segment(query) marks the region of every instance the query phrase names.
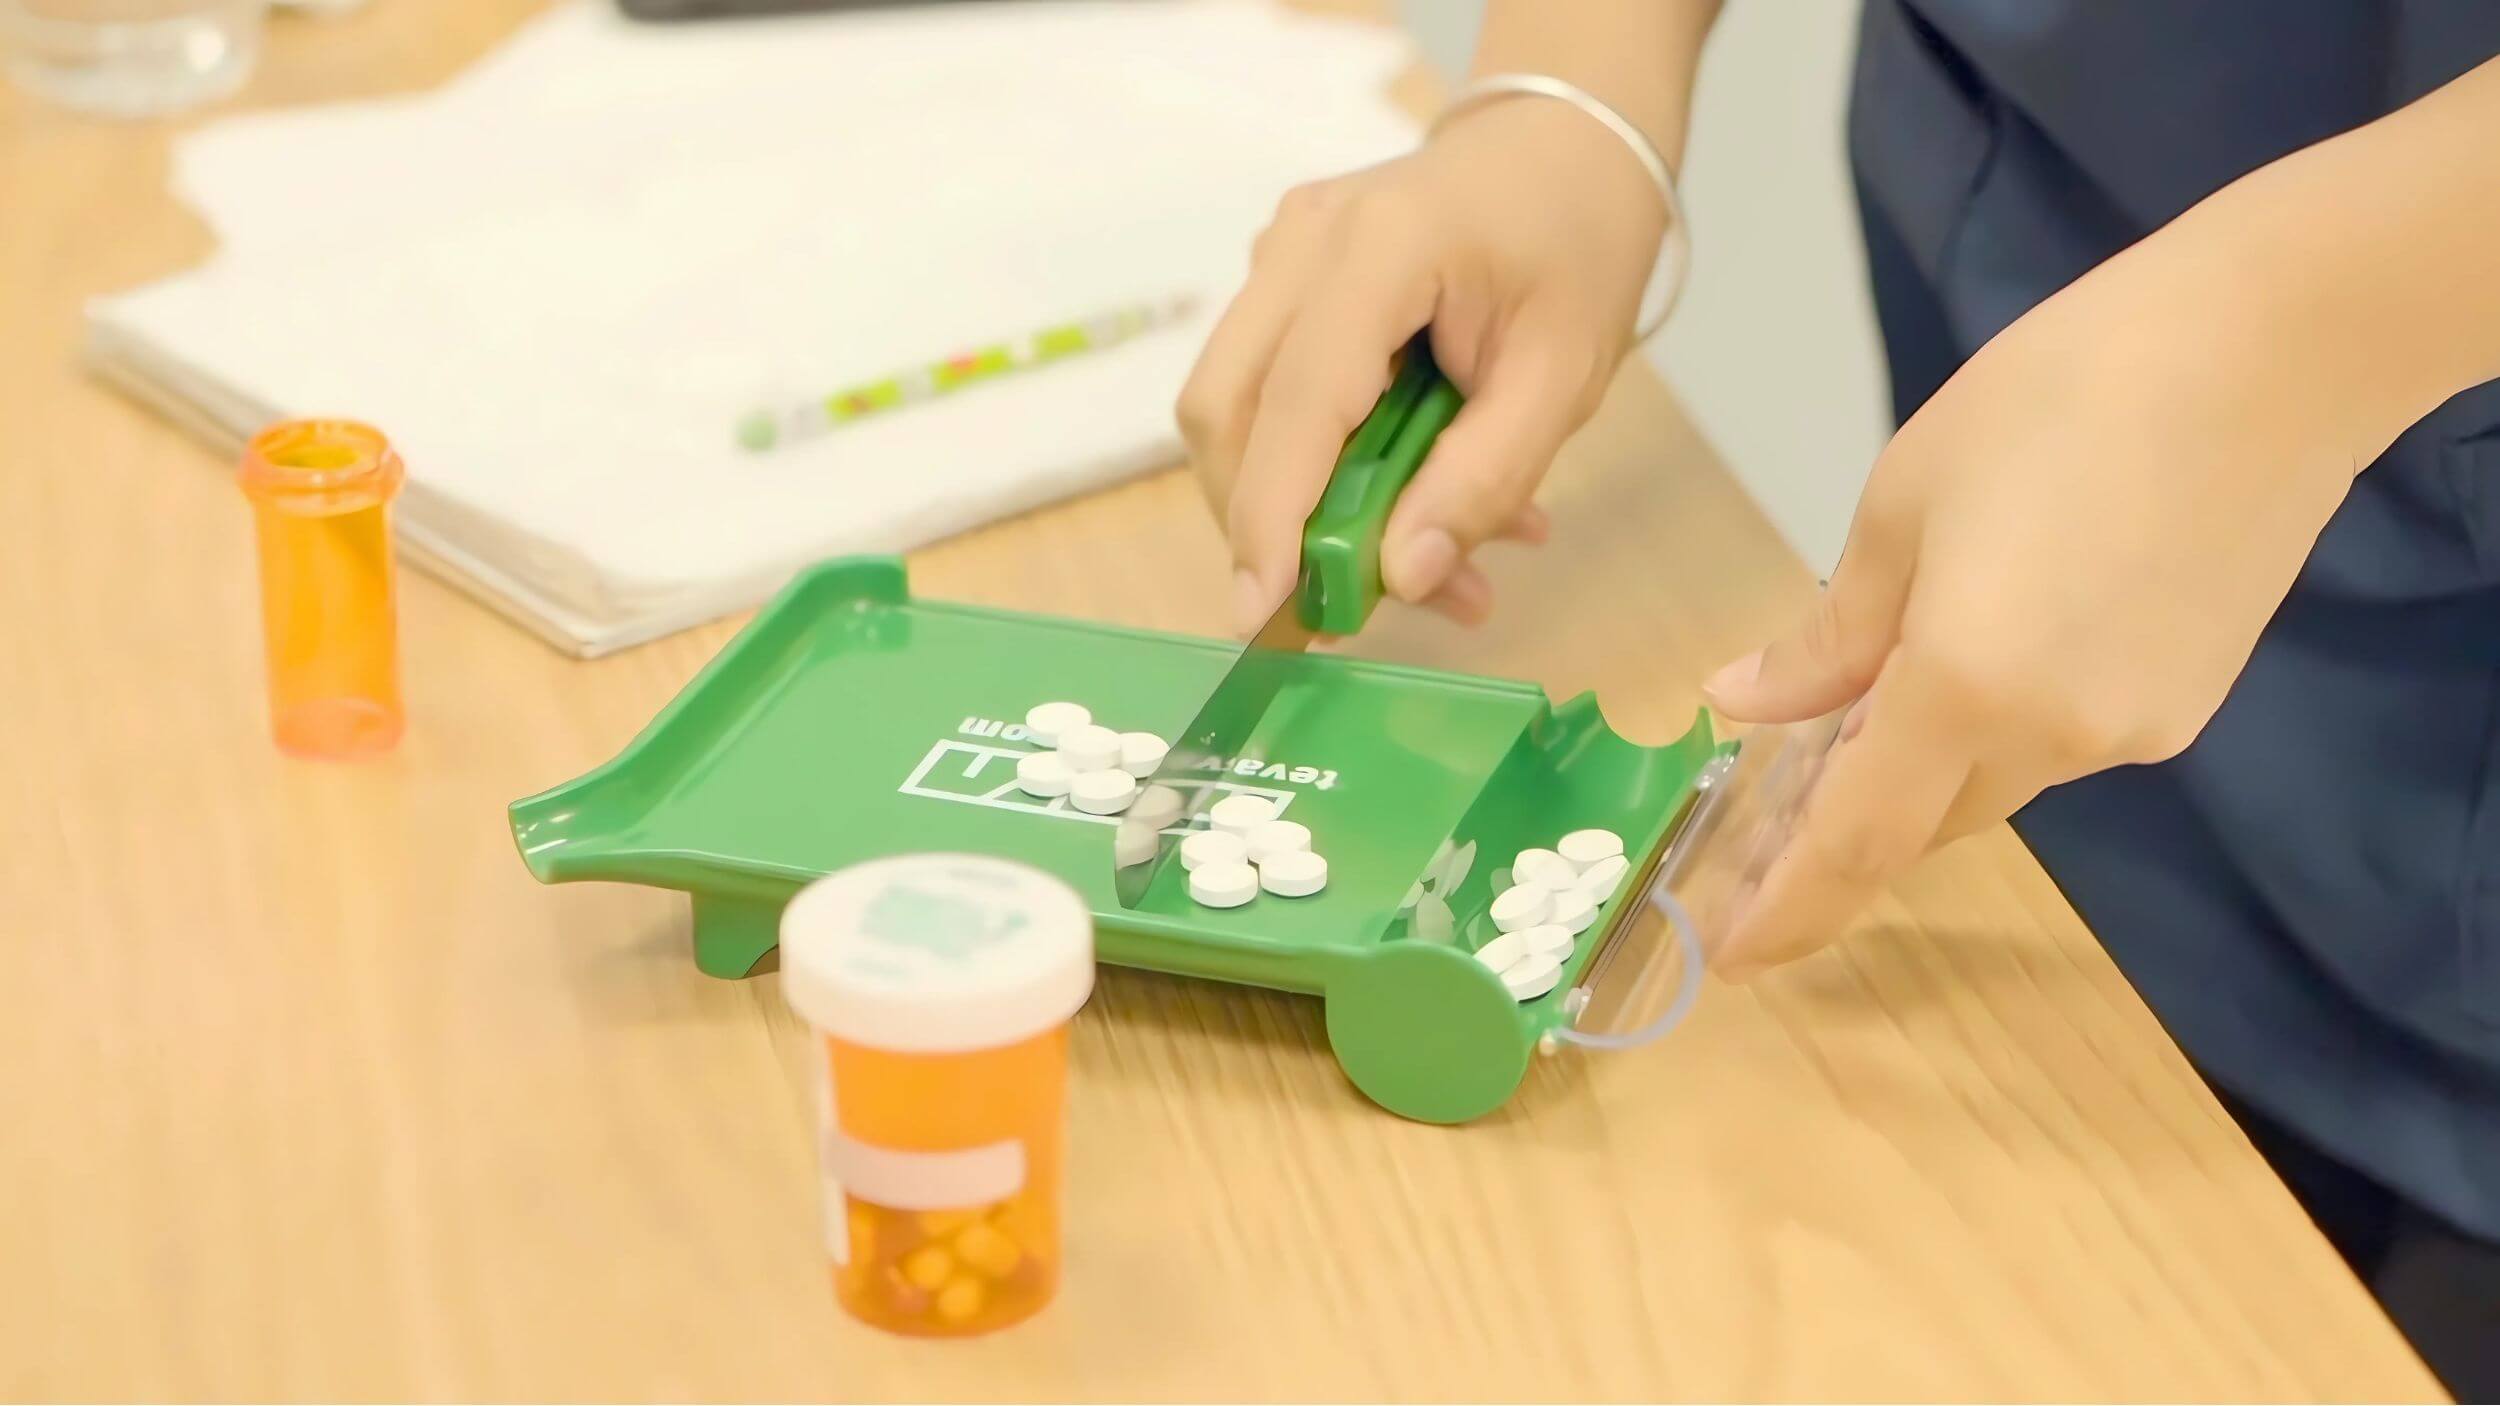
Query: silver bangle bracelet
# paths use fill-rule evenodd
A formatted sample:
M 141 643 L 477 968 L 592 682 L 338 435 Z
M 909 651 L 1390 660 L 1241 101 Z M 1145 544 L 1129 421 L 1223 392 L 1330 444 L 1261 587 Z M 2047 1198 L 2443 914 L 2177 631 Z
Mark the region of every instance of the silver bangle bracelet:
M 1430 124 L 1427 141 L 1458 115 L 1510 97 L 1531 96 L 1561 100 L 1599 123 L 1623 142 L 1654 184 L 1666 210 L 1667 220 L 1658 262 L 1645 289 L 1635 332 L 1635 343 L 1645 342 L 1662 327 L 1682 292 L 1690 257 L 1688 228 L 1673 175 L 1653 142 L 1617 110 L 1575 85 L 1547 74 L 1503 73 L 1474 80 L 1454 95 Z

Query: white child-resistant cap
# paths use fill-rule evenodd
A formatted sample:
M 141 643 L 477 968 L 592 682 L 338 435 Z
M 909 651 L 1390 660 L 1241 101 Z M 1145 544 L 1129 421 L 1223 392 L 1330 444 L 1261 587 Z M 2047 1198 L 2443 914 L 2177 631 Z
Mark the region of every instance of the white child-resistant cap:
M 957 854 L 921 854 L 870 861 L 828 875 L 807 886 L 786 907 L 779 926 L 785 999 L 810 1025 L 848 1042 L 903 1053 L 950 1053 L 992 1048 L 1031 1037 L 1069 1019 L 1088 999 L 1094 976 L 1092 923 L 1081 897 L 1063 881 L 1032 867 L 991 857 Z

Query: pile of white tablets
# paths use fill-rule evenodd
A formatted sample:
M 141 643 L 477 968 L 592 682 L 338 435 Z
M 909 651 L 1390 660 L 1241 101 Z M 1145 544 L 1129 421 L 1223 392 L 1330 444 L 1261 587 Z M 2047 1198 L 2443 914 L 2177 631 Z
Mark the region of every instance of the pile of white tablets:
M 1118 732 L 1095 723 L 1089 709 L 1073 702 L 1049 702 L 1032 707 L 1025 716 L 1025 732 L 1045 750 L 1024 755 L 1017 764 L 1017 788 L 1037 798 L 1067 797 L 1076 809 L 1099 816 L 1134 811 L 1153 826 L 1142 831 L 1141 858 L 1151 858 L 1153 831 L 1178 819 L 1184 806 L 1178 792 L 1163 786 L 1140 787 L 1165 760 L 1169 744 L 1149 732 Z M 1286 898 L 1317 894 L 1327 883 L 1327 861 L 1311 849 L 1311 832 L 1302 824 L 1277 818 L 1277 804 L 1261 796 L 1236 793 L 1208 808 L 1209 829 L 1189 836 L 1179 848 L 1192 899 L 1208 908 L 1236 908 L 1251 901 L 1261 890 Z
M 1261 795 L 1235 794 L 1215 803 L 1208 811 L 1209 829 L 1186 837 L 1179 849 L 1179 860 L 1188 872 L 1188 891 L 1195 902 L 1213 908 L 1234 908 L 1249 902 L 1262 890 L 1281 897 L 1296 898 L 1316 894 L 1327 884 L 1328 870 L 1325 858 L 1311 849 L 1311 831 L 1301 823 L 1277 818 L 1277 805 Z
M 1489 913 L 1500 934 L 1475 952 L 1477 959 L 1496 972 L 1516 998 L 1525 1002 L 1548 993 L 1559 982 L 1563 963 L 1573 955 L 1579 936 L 1593 926 L 1600 908 L 1614 896 L 1630 869 L 1620 836 L 1602 829 L 1582 829 L 1563 836 L 1552 849 L 1533 848 L 1521 851 L 1510 868 L 1512 884 L 1495 897 Z
M 1115 815 L 1128 811 L 1140 798 L 1140 786 L 1162 764 L 1169 744 L 1149 732 L 1118 732 L 1095 723 L 1088 708 L 1072 702 L 1049 702 L 1030 708 L 1025 717 L 1026 733 L 1046 750 L 1022 756 L 1017 765 L 1017 788 L 1037 798 L 1067 797 L 1074 808 L 1092 815 Z M 1179 815 L 1179 796 L 1168 788 L 1150 788 L 1164 794 L 1151 800 Z

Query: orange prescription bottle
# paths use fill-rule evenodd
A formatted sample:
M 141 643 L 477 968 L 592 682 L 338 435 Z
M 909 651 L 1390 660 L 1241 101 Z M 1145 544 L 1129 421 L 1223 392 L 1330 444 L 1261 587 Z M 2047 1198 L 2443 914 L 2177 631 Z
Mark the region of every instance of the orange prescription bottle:
M 836 1298 L 851 1314 L 874 1326 L 912 1335 L 959 1336 L 991 1331 L 1031 1316 L 1050 1301 L 1059 1278 L 1067 1024 L 1090 994 L 1093 978 L 1093 924 L 1082 899 L 1065 883 L 1028 865 L 973 855 L 926 854 L 871 861 L 827 876 L 806 887 L 785 909 L 779 930 L 785 997 L 812 1031 L 810 1062 L 818 1078 L 818 1126 L 826 1237 Z
M 255 514 L 271 719 L 276 741 L 289 754 L 320 758 L 351 758 L 384 752 L 396 743 L 405 725 L 398 670 L 394 566 L 388 523 L 389 505 L 405 477 L 402 462 L 383 435 L 369 426 L 344 420 L 307 420 L 273 424 L 249 441 L 238 477 Z

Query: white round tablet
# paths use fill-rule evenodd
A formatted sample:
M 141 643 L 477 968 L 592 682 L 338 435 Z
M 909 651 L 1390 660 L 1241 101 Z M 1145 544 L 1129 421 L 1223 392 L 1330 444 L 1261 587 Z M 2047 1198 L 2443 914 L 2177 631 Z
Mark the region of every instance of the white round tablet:
M 1092 717 L 1089 710 L 1080 704 L 1061 701 L 1040 704 L 1030 709 L 1025 716 L 1025 728 L 1031 740 L 1044 747 L 1055 747 L 1066 732 L 1090 724 Z
M 1259 864 L 1280 855 L 1300 851 L 1308 851 L 1311 846 L 1311 832 L 1302 824 L 1288 820 L 1269 820 L 1249 830 L 1245 836 L 1251 861 Z
M 1262 888 L 1281 897 L 1298 898 L 1318 893 L 1327 883 L 1327 864 L 1325 858 L 1306 849 L 1277 853 L 1256 866 Z
M 1051 798 L 1068 794 L 1074 774 L 1061 757 L 1054 753 L 1044 752 L 1028 754 L 1020 758 L 1017 764 L 1017 784 L 1019 789 L 1035 797 Z
M 1597 907 L 1596 901 L 1584 891 L 1574 888 L 1554 891 L 1545 921 L 1551 925 L 1560 927 L 1575 935 L 1588 929 L 1595 920 Z
M 1500 973 L 1505 985 L 1518 1000 L 1527 1001 L 1546 994 L 1559 983 L 1561 972 L 1560 962 L 1550 956 L 1532 955 Z
M 1163 739 L 1148 732 L 1127 732 L 1119 735 L 1120 749 L 1118 764 L 1121 769 L 1142 780 L 1151 776 L 1164 761 L 1169 751 L 1169 744 Z
M 1619 855 L 1599 860 L 1587 867 L 1573 886 L 1586 894 L 1594 901 L 1601 904 L 1611 899 L 1626 877 L 1630 866 L 1627 858 Z
M 1576 869 L 1584 869 L 1605 859 L 1624 855 L 1624 845 L 1620 837 L 1611 831 L 1593 828 L 1578 830 L 1566 835 L 1556 844 L 1556 851 Z
M 1240 836 L 1218 831 L 1203 831 L 1188 836 L 1179 846 L 1179 859 L 1185 869 L 1193 871 L 1208 864 L 1239 864 L 1248 862 L 1248 846 Z
M 1512 932 L 1544 922 L 1551 906 L 1552 892 L 1536 885 L 1519 885 L 1506 891 L 1492 901 L 1490 913 L 1495 924 L 1502 932 Z
M 1208 819 L 1214 829 L 1246 837 L 1249 831 L 1276 818 L 1277 808 L 1274 802 L 1264 797 L 1246 794 L 1234 794 L 1217 802 L 1208 810 Z
M 1146 826 L 1159 830 L 1179 819 L 1185 807 L 1184 797 L 1171 786 L 1155 784 L 1145 786 L 1138 794 L 1128 813 Z
M 1059 735 L 1057 750 L 1075 772 L 1083 773 L 1117 768 L 1120 756 L 1120 735 L 1107 727 L 1086 722 Z
M 1531 956 L 1526 939 L 1521 933 L 1502 933 L 1477 949 L 1473 954 L 1479 962 L 1499 974 Z
M 1115 867 L 1125 868 L 1145 863 L 1153 859 L 1158 849 L 1157 835 L 1152 828 L 1130 823 L 1124 823 L 1115 828 Z
M 1577 870 L 1555 850 L 1532 848 L 1520 851 L 1512 865 L 1513 880 L 1519 884 L 1558 888 L 1566 887 L 1577 878 Z
M 1072 779 L 1069 793 L 1073 804 L 1079 811 L 1099 815 L 1116 814 L 1126 809 L 1135 798 L 1139 788 L 1136 779 L 1121 771 L 1105 770 L 1080 773 Z
M 1525 929 L 1505 936 L 1519 939 L 1528 954 L 1554 957 L 1558 962 L 1567 958 L 1576 946 L 1575 934 L 1567 927 L 1549 923 Z
M 1248 903 L 1258 892 L 1260 886 L 1258 872 L 1245 862 L 1207 863 L 1192 871 L 1189 876 L 1189 895 L 1200 905 L 1215 908 L 1234 908 Z

